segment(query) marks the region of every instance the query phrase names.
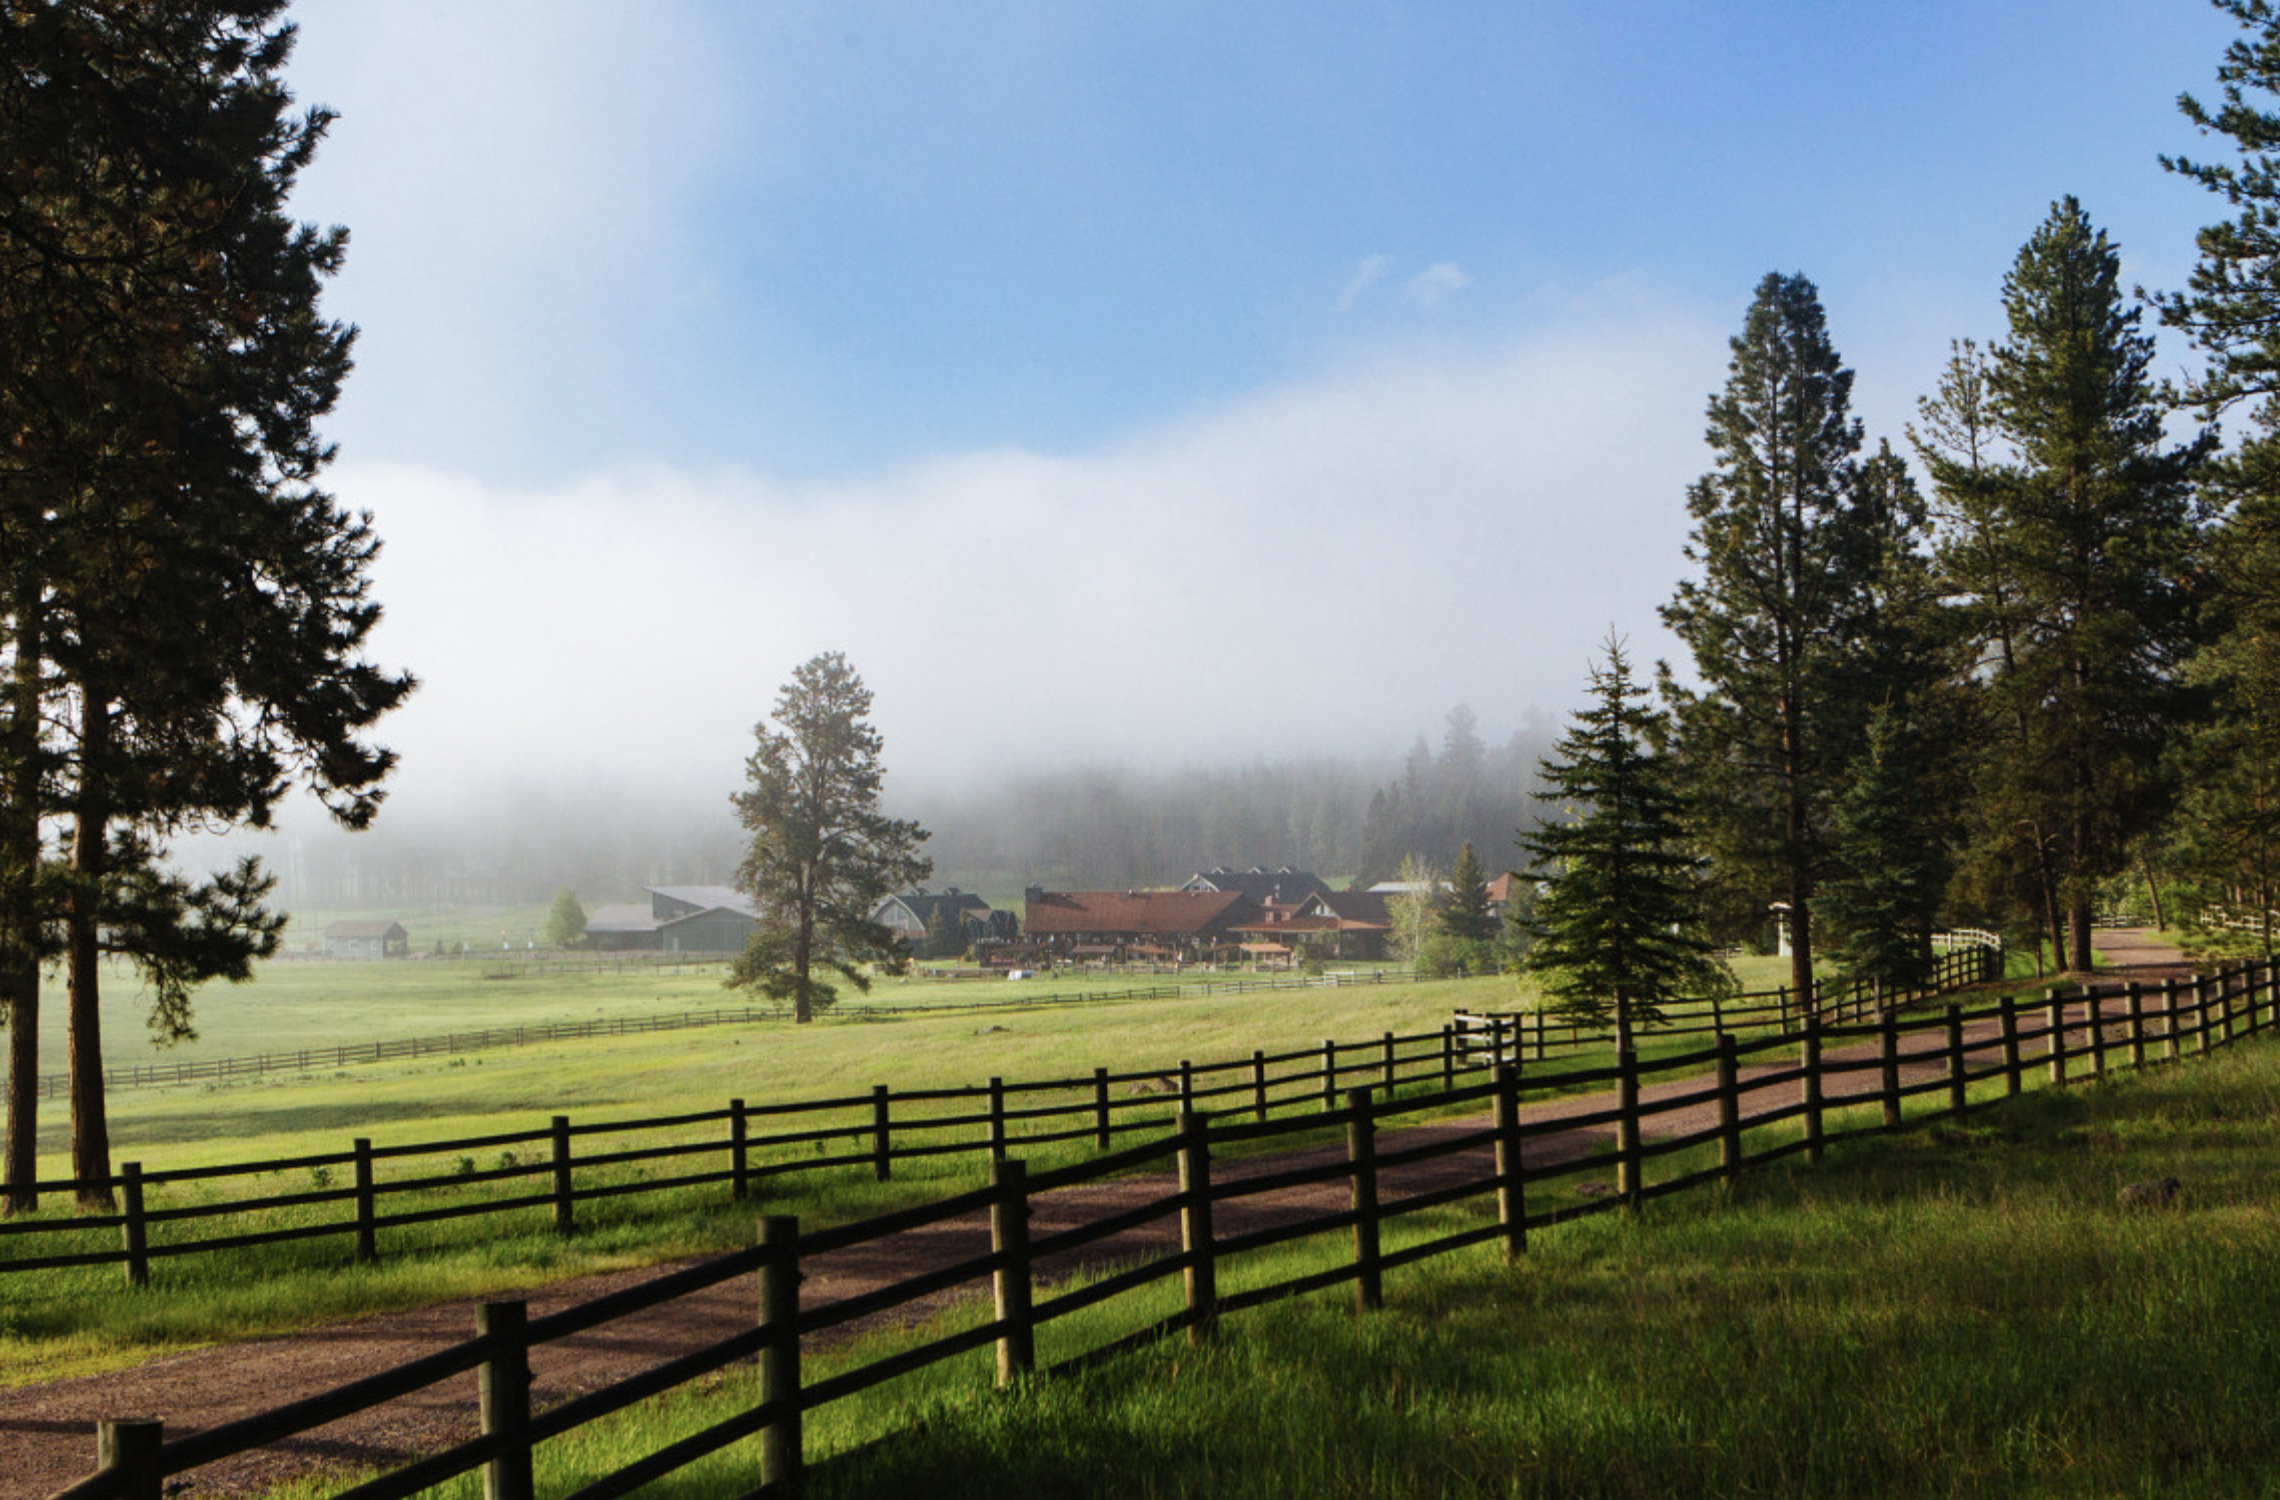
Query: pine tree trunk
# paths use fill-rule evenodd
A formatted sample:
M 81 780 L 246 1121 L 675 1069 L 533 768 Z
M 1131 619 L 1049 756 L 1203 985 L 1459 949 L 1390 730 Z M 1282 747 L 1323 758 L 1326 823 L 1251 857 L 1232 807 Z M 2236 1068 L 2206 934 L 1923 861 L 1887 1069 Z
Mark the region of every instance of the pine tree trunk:
M 2087 820 L 2078 812 L 2073 819 L 2071 829 L 2073 871 L 2068 882 L 2068 919 L 2072 946 L 2069 967 L 2080 973 L 2089 974 L 2093 965 L 2091 941 L 2092 891 L 2088 876 L 2089 840 Z
M 100 926 L 109 816 L 102 769 L 109 756 L 110 704 L 92 692 L 83 696 L 80 801 L 74 822 L 70 888 L 65 905 L 65 955 L 67 967 L 67 1020 L 72 1176 L 81 1182 L 76 1198 L 82 1208 L 105 1210 L 113 1208 L 100 1029 Z
M 0 795 L 0 1002 L 9 1030 L 4 1206 L 7 1213 L 28 1213 L 37 1209 L 36 1176 L 39 994 L 38 927 L 34 879 L 40 856 L 40 828 L 38 819 L 40 675 L 44 649 L 37 587 L 27 586 L 15 602 L 16 654 L 9 691 L 7 741 L 0 755 L 8 780 Z
M 2156 929 L 2167 929 L 2167 923 L 2160 890 L 2150 859 L 2141 855 L 2140 868 L 2146 886 Z

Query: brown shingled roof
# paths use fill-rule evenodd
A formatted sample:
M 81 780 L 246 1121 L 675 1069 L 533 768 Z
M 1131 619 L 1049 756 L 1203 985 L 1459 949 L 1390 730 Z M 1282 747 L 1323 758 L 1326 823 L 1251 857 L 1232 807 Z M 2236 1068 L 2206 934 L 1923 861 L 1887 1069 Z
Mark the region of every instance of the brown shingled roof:
M 1182 892 L 1042 892 L 1026 902 L 1024 932 L 1033 938 L 1067 934 L 1120 934 L 1132 936 L 1193 936 L 1217 933 L 1256 915 L 1258 907 L 1238 892 L 1195 893 Z

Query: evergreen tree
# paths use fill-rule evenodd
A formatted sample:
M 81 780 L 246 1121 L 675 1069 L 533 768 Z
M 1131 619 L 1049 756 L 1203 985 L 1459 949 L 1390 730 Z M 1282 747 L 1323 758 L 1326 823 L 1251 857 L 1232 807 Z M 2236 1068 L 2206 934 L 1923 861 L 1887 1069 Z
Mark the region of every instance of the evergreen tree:
M 1699 867 L 1688 848 L 1681 803 L 1666 755 L 1655 748 L 1667 728 L 1634 681 L 1620 642 L 1610 636 L 1603 664 L 1591 667 L 1592 706 L 1580 711 L 1542 770 L 1546 799 L 1559 809 L 1520 843 L 1534 859 L 1533 874 L 1543 883 L 1533 914 L 1534 940 L 1524 963 L 1563 1013 L 1593 1024 L 1613 1020 L 1619 1048 L 1631 1049 L 1636 1027 L 1658 1023 L 1664 1004 L 1720 986 L 1725 978 L 1700 932 Z
M 2188 333 L 2208 357 L 2184 396 L 2210 418 L 2238 405 L 2247 408 L 2248 432 L 2206 476 L 2225 512 L 2210 549 L 2211 608 L 2218 632 L 2192 673 L 2215 697 L 2215 718 L 2195 736 L 2185 756 L 2187 793 L 2176 846 L 2187 873 L 2210 894 L 2274 904 L 2273 871 L 2280 863 L 2280 813 L 2276 813 L 2275 752 L 2280 750 L 2280 109 L 2280 12 L 2264 0 L 2214 0 L 2242 28 L 2219 64 L 2220 101 L 2213 109 L 2187 94 L 2180 108 L 2203 134 L 2226 138 L 2235 161 L 2163 157 L 2163 165 L 2221 197 L 2232 217 L 2198 232 L 2199 258 L 2185 291 L 2155 297 L 2163 321 Z
M 1488 943 L 1496 937 L 1498 923 L 1490 908 L 1487 875 L 1469 839 L 1461 847 L 1448 879 L 1448 892 L 1434 919 L 1441 933 L 1465 942 Z
M 2002 461 L 1967 471 L 1935 468 L 1935 478 L 1977 529 L 1970 566 L 1953 584 L 1959 592 L 2001 579 L 1999 591 L 1973 600 L 1993 666 L 1985 681 L 1997 719 L 2017 732 L 1996 823 L 2031 830 L 2066 927 L 2068 967 L 2087 971 L 2093 897 L 2098 881 L 2126 869 L 2132 844 L 2161 821 L 2170 796 L 2162 771 L 2163 747 L 2188 714 L 2181 669 L 2192 644 L 2187 581 L 2198 533 L 2191 481 L 2207 445 L 2166 446 L 2159 395 L 2146 373 L 2154 349 L 2119 290 L 2117 251 L 2070 197 L 2057 203 L 2020 252 L 2003 286 L 2009 336 L 1993 349 L 1985 371 L 1987 408 L 2006 448 Z
M 1726 387 L 1709 404 L 1708 440 L 1717 465 L 1688 492 L 1694 528 L 1685 554 L 1702 576 L 1682 583 L 1661 618 L 1689 647 L 1705 692 L 1685 692 L 1666 676 L 1664 688 L 1676 707 L 1700 831 L 1721 883 L 1743 893 L 1757 914 L 1778 898 L 1790 911 L 1793 989 L 1811 994 L 1817 888 L 1830 863 L 1827 808 L 1859 746 L 1867 711 L 1861 647 L 1872 628 L 1884 568 L 1909 529 L 1907 506 L 1895 504 L 1894 487 L 1906 482 L 1885 456 L 1869 471 L 1857 457 L 1864 438 L 1849 406 L 1852 379 L 1830 341 L 1816 290 L 1803 276 L 1772 274 L 1762 280 L 1733 350 Z
M 318 287 L 338 266 L 346 233 L 297 224 L 283 206 L 330 120 L 323 110 L 296 116 L 279 75 L 293 43 L 278 0 L 79 0 L 0 13 L 0 124 L 11 147 L 0 162 L 0 327 L 9 347 L 0 400 L 10 450 L 0 469 L 0 640 L 11 685 L 0 753 L 0 981 L 19 1022 L 11 1051 L 10 1207 L 28 1206 L 32 1078 L 21 1051 L 37 999 L 23 989 L 38 960 L 59 953 L 66 969 L 74 1176 L 109 1177 L 97 987 L 107 954 L 135 963 L 154 981 L 160 1037 L 187 1031 L 189 988 L 206 977 L 238 977 L 276 942 L 258 870 L 228 870 L 193 888 L 162 876 L 163 838 L 182 827 L 265 821 L 289 784 L 306 781 L 350 827 L 370 820 L 393 756 L 360 738 L 412 685 L 359 659 L 379 609 L 368 600 L 369 520 L 338 509 L 313 482 L 331 455 L 316 431 L 346 374 L 352 331 L 318 316 Z
M 1876 980 L 1892 991 L 1916 989 L 1928 985 L 1934 964 L 1930 943 L 1949 880 L 1950 864 L 1943 841 L 1926 837 L 1924 803 L 1934 793 L 1933 744 L 1902 708 L 1883 706 L 1871 716 L 1866 745 L 1832 811 L 1832 839 L 1845 855 L 1840 873 L 1832 877 L 1824 890 L 1823 911 L 1834 939 L 1833 955 L 1850 978 Z
M 547 917 L 545 933 L 548 944 L 557 950 L 576 947 L 584 938 L 588 923 L 587 914 L 571 889 L 564 887 L 558 891 Z
M 938 960 L 953 960 L 962 957 L 967 950 L 965 921 L 956 897 L 937 898 L 927 923 L 927 941 L 928 957 Z
M 756 747 L 746 764 L 748 787 L 731 798 L 751 842 L 734 881 L 760 911 L 760 924 L 725 982 L 792 1003 L 795 1021 L 805 1023 L 836 998 L 836 987 L 817 976 L 818 968 L 835 971 L 863 992 L 870 984 L 860 965 L 872 961 L 900 973 L 909 956 L 899 937 L 869 915 L 886 895 L 926 879 L 932 863 L 916 851 L 928 834 L 914 821 L 889 819 L 880 810 L 882 738 L 868 720 L 873 697 L 842 653 L 820 654 L 797 668 L 773 707 L 774 729 L 765 720 L 755 728 Z

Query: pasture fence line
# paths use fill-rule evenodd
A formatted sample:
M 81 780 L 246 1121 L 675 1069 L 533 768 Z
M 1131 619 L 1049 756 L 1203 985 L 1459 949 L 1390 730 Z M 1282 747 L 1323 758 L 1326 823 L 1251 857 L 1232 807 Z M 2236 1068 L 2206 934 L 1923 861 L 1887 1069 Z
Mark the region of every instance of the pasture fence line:
M 653 1015 L 629 1015 L 595 1020 L 536 1023 L 402 1039 L 288 1049 L 254 1055 L 166 1064 L 138 1064 L 104 1070 L 105 1091 L 206 1082 L 234 1082 L 430 1056 L 447 1056 L 554 1042 L 787 1020 L 790 1006 L 747 1007 Z M 1261 980 L 1211 981 L 1186 985 L 1162 985 L 1122 990 L 916 1005 L 848 1003 L 836 1013 L 848 1019 L 1063 1007 L 1294 989 L 1319 989 L 1385 983 L 1387 970 L 1372 970 Z M 50 1076 L 41 1078 L 37 1098 L 52 1100 L 68 1096 L 68 1077 Z M 7 1086 L 0 1081 L 0 1101 L 6 1098 Z
M 1577 1068 L 1540 1081 L 1567 1090 L 1616 1084 L 1615 1106 L 1579 1116 L 1522 1122 L 1519 1066 L 1499 1062 L 1490 1080 L 1399 1098 L 1366 1086 L 1345 1091 L 1328 1119 L 1242 1120 L 1182 1107 L 1167 1135 L 1075 1164 L 1032 1173 L 1018 1157 L 994 1162 L 984 1187 L 810 1234 L 791 1216 L 762 1216 L 756 1244 L 535 1319 L 518 1300 L 484 1305 L 474 1337 L 368 1377 L 169 1442 L 161 1418 L 114 1418 L 100 1426 L 94 1471 L 50 1500 L 162 1500 L 172 1482 L 202 1465 L 286 1440 L 470 1370 L 479 1372 L 479 1435 L 381 1474 L 346 1493 L 363 1500 L 402 1496 L 480 1468 L 495 1500 L 530 1500 L 538 1445 L 740 1362 L 756 1360 L 755 1401 L 585 1484 L 578 1497 L 619 1496 L 750 1438 L 759 1496 L 796 1496 L 814 1471 L 861 1448 L 808 1462 L 803 1417 L 946 1358 L 992 1348 L 996 1385 L 1084 1368 L 1176 1333 L 1203 1345 L 1226 1317 L 1293 1296 L 1351 1284 L 1356 1317 L 1381 1307 L 1386 1275 L 1411 1264 L 1490 1242 L 1517 1261 L 1532 1231 L 1735 1179 L 1746 1169 L 1901 1128 L 1910 1115 L 1920 1124 L 1995 1106 L 2020 1091 L 2022 1057 L 2039 1051 L 2052 1087 L 2063 1087 L 2078 1063 L 2089 1073 L 2170 1061 L 2188 1036 L 2197 1055 L 2280 1026 L 2280 967 L 2264 958 L 2162 986 L 2098 985 L 2070 999 L 2051 989 L 2037 1007 L 2007 996 L 1992 1006 L 1835 1024 L 1809 1014 L 1801 1036 L 1719 1034 L 1709 1048 L 1648 1061 L 1625 1049 L 1612 1067 Z M 757 1271 L 757 1318 L 712 1344 L 540 1411 L 529 1400 L 529 1350 Z M 802 1268 L 833 1252 L 976 1217 L 987 1223 L 989 1251 L 817 1307 L 801 1302 Z M 802 1371 L 803 1340 L 951 1288 L 985 1286 L 990 1316 L 811 1380 Z M 1038 1195 L 1170 1162 L 1178 1187 L 1136 1207 L 1040 1237 L 1029 1234 L 1030 1205 Z M 1617 1191 L 1530 1213 L 1533 1188 L 1606 1171 L 1605 1157 L 1526 1167 L 1521 1149 L 1528 1138 L 1597 1126 L 1615 1131 Z M 1215 1147 L 1271 1141 L 1326 1124 L 1344 1127 L 1345 1159 L 1225 1179 L 1212 1173 Z M 1039 1281 L 1038 1261 L 1165 1218 L 1177 1220 L 1179 1250 L 1124 1254 L 1098 1279 L 1057 1287 Z M 1261 1228 L 1222 1230 L 1216 1207 L 1343 1177 L 1345 1207 L 1289 1211 Z M 1250 1254 L 1303 1239 L 1337 1248 L 1309 1269 L 1229 1290 L 1224 1272 Z M 1128 1314 L 1124 1331 L 1041 1358 L 1038 1337 L 1076 1312 L 1113 1303 Z M 1492 1125 L 1387 1148 L 1384 1131 L 1425 1111 L 1491 1105 Z M 1420 1191 L 1391 1192 L 1394 1167 L 1446 1159 L 1452 1180 Z M 1649 1121 L 1707 1107 L 1715 1121 L 1648 1138 Z M 1177 1309 L 1161 1314 L 1148 1289 L 1177 1276 Z M 1658 1176 L 1656 1164 L 1709 1148 L 1714 1160 L 1680 1160 Z M 1640 1084 L 1653 1077 L 1678 1083 L 1651 1100 Z M 1795 1101 L 1745 1109 L 1747 1100 L 1768 1093 Z
M 558 1113 L 541 1128 L 378 1146 L 359 1136 L 345 1150 L 157 1171 L 130 1159 L 109 1179 L 38 1180 L 33 1191 L 108 1201 L 109 1212 L 0 1219 L 0 1276 L 118 1264 L 133 1288 L 149 1284 L 152 1262 L 307 1241 L 349 1243 L 356 1262 L 377 1261 L 383 1232 L 544 1208 L 558 1234 L 574 1233 L 582 1204 L 727 1186 L 731 1203 L 747 1201 L 759 1183 L 791 1174 L 868 1167 L 877 1181 L 890 1180 L 896 1163 L 977 1154 L 1002 1161 L 1016 1135 L 1029 1147 L 1088 1142 L 1098 1152 L 1155 1127 L 1172 1108 L 1241 1110 L 1262 1124 L 1277 1115 L 1334 1115 L 1342 1093 L 1356 1087 L 1456 1087 L 1459 1070 L 1523 1059 L 1519 1018 L 1489 1018 L 1485 1053 L 1479 1019 L 1459 1014 L 1436 1030 L 1343 1041 L 1213 1062 L 1010 1083 L 994 1076 L 981 1086 L 896 1090 L 883 1082 L 859 1094 L 754 1104 L 735 1097 L 723 1107 L 633 1120 L 576 1122 Z M 1782 992 L 1674 1007 L 1657 1039 L 1796 1028 L 1811 1015 Z M 1577 1025 L 1552 1028 L 1536 1016 L 1533 1054 L 1540 1065 L 1555 1046 L 1573 1050 L 1607 1044 L 1612 1033 Z M 261 1183 L 250 1196 L 218 1196 L 216 1188 L 289 1172 L 305 1173 L 308 1187 L 282 1191 Z M 1960 954 L 1949 976 L 1966 983 L 1979 973 Z

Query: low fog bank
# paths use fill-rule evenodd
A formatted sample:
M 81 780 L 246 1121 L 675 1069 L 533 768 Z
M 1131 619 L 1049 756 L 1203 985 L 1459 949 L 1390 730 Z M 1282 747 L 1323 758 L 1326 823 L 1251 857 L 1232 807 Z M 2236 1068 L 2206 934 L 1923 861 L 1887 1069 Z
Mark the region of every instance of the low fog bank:
M 1169 884 L 1210 866 L 1293 865 L 1336 879 L 1389 877 L 1411 852 L 1445 867 L 1468 839 L 1492 869 L 1517 862 L 1513 832 L 1535 818 L 1536 761 L 1549 752 L 1558 725 L 1537 712 L 1498 743 L 1484 739 L 1469 708 L 1458 707 L 1431 738 L 1419 732 L 1405 755 L 1324 756 L 1171 769 L 1110 765 L 1024 771 L 937 788 L 911 786 L 889 775 L 888 808 L 929 828 L 935 887 L 955 885 L 1010 902 L 1030 883 L 1063 888 L 1131 888 Z M 290 806 L 276 830 L 177 840 L 176 862 L 197 871 L 243 853 L 257 854 L 278 878 L 277 905 L 294 911 L 415 911 L 530 904 L 571 888 L 586 905 L 636 898 L 647 885 L 727 883 L 745 842 L 727 800 L 734 785 L 587 776 L 500 778 L 482 789 L 392 799 L 370 831 L 349 835 L 303 801 Z

